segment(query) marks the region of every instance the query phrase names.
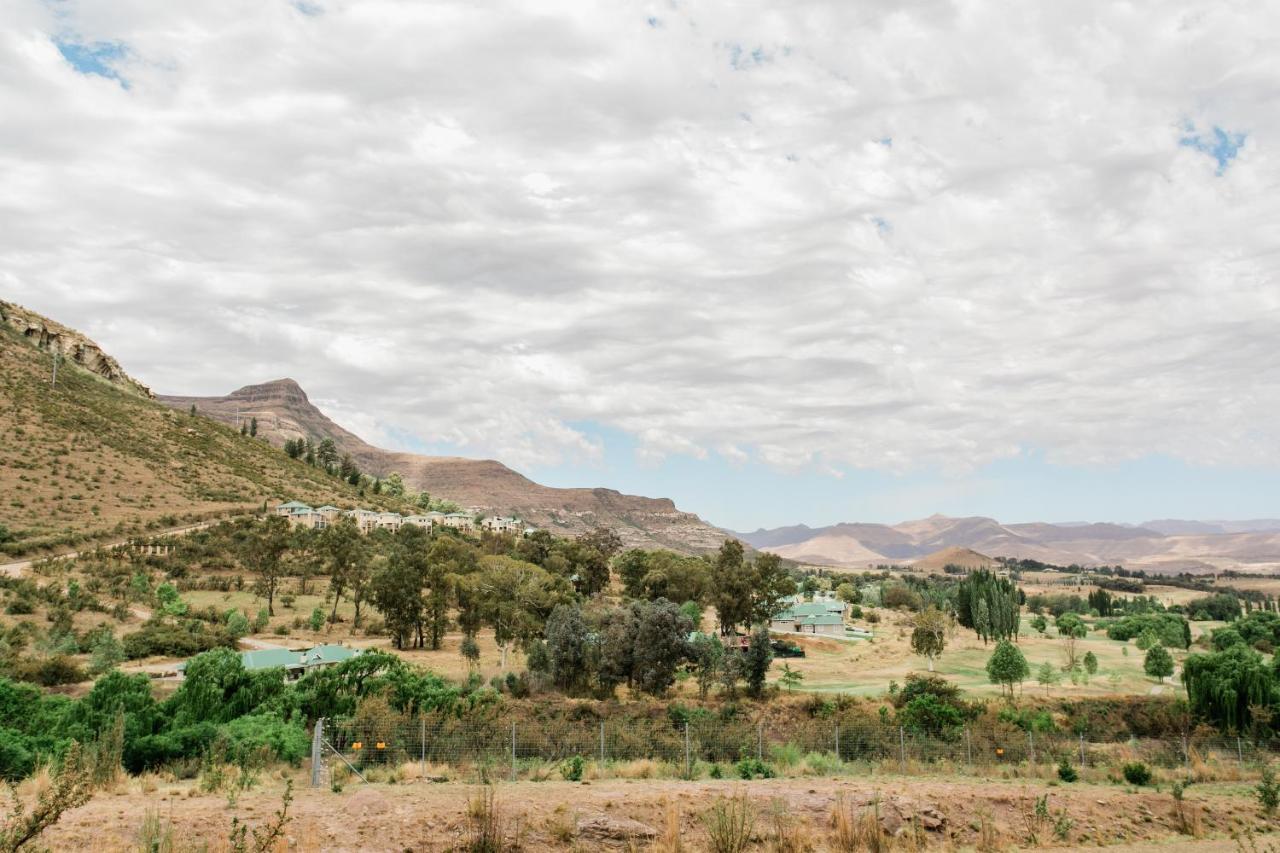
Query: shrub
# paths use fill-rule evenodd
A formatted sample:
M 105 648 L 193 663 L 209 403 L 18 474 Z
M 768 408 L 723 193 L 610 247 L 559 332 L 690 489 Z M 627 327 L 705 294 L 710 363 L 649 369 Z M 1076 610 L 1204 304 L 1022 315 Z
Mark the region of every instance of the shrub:
M 576 782 L 581 781 L 585 764 L 583 757 L 579 755 L 574 755 L 564 761 L 559 768 L 562 777 L 567 781 Z
M 206 626 L 201 622 L 191 621 L 182 626 L 159 622 L 152 622 L 145 625 L 138 631 L 123 637 L 124 653 L 131 660 L 156 655 L 175 657 L 189 657 L 219 647 L 235 647 L 235 640 L 225 628 Z
M 743 794 L 730 798 L 719 797 L 701 818 L 708 834 L 709 848 L 714 853 L 739 853 L 744 850 L 750 842 L 755 823 L 755 810 L 749 799 Z
M 1261 772 L 1261 780 L 1256 787 L 1256 794 L 1265 815 L 1271 818 L 1280 804 L 1280 785 L 1277 781 L 1274 769 L 1270 764 L 1265 764 Z
M 297 766 L 310 753 L 310 738 L 298 723 L 287 723 L 270 714 L 255 714 L 235 718 L 223 728 L 227 743 L 227 759 L 242 764 L 265 751 L 276 759 Z
M 323 629 L 325 619 L 325 613 L 320 607 L 313 609 L 309 622 L 310 629 L 317 632 Z
M 1127 782 L 1135 786 L 1145 786 L 1149 784 L 1151 779 L 1151 771 L 1143 762 L 1131 762 L 1124 765 L 1122 769 L 1122 774 Z
M 1075 768 L 1071 765 L 1069 760 L 1064 757 L 1059 763 L 1057 769 L 1057 774 L 1060 780 L 1066 783 L 1075 783 L 1078 779 L 1078 774 Z
M 72 684 L 85 681 L 88 677 L 83 668 L 74 660 L 68 656 L 59 654 L 45 659 L 33 658 L 25 658 L 15 661 L 10 667 L 12 676 L 17 680 L 30 682 L 49 687 L 65 684 Z
M 741 779 L 748 780 L 755 778 L 761 778 L 765 779 L 772 778 L 776 775 L 772 768 L 767 764 L 760 760 L 755 758 L 744 758 L 736 764 L 736 771 Z

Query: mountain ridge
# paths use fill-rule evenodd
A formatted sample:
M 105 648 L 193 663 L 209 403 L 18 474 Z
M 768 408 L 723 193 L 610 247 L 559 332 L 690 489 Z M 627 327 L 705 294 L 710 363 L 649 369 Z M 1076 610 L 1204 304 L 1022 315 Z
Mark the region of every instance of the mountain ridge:
M 800 525 L 735 534 L 748 544 L 798 561 L 846 567 L 862 567 L 893 563 L 916 563 L 952 548 L 966 549 L 984 555 L 1032 559 L 1055 564 L 1103 565 L 1120 564 L 1153 572 L 1213 572 L 1225 569 L 1280 571 L 1280 524 L 1263 519 L 1242 522 L 1154 522 L 1137 526 L 1108 523 L 1055 524 L 1040 522 L 1006 524 L 983 516 L 955 518 L 935 514 L 926 519 L 910 520 L 891 525 L 847 522 L 816 528 Z M 1155 528 L 1163 526 L 1173 531 L 1166 534 Z
M 382 477 L 396 471 L 410 487 L 482 511 L 519 516 L 535 526 L 570 536 L 599 525 L 615 529 L 627 547 L 663 547 L 686 552 L 709 552 L 717 549 L 727 534 L 693 514 L 679 510 L 671 499 L 629 495 L 604 487 L 558 488 L 543 486 L 496 460 L 424 455 L 377 448 L 332 420 L 311 402 L 304 389 L 293 379 L 286 378 L 242 387 L 224 396 L 157 395 L 157 401 L 174 409 L 187 409 L 194 405 L 199 412 L 236 428 L 256 417 L 259 437 L 279 446 L 291 438 L 330 439 L 366 473 Z

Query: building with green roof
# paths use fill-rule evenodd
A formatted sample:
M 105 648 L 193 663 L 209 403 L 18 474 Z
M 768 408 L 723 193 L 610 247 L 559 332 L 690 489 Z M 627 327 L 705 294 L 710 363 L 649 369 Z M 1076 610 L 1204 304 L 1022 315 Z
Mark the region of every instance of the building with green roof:
M 280 648 L 261 649 L 242 652 L 240 656 L 242 664 L 247 671 L 258 671 L 277 668 L 284 669 L 286 681 L 295 681 L 313 669 L 322 668 L 335 665 L 360 655 L 360 650 L 354 649 L 338 644 L 325 644 L 303 651 Z M 180 673 L 186 669 L 186 663 L 178 665 L 176 669 Z

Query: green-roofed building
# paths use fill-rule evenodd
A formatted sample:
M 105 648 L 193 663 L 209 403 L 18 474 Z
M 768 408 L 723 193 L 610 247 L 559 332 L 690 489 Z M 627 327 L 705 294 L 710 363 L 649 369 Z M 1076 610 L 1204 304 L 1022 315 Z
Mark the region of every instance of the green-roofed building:
M 359 650 L 336 644 L 325 644 L 303 651 L 281 648 L 265 649 L 242 652 L 240 656 L 242 664 L 247 671 L 258 671 L 276 668 L 284 669 L 286 681 L 295 681 L 311 670 L 335 665 L 350 659 L 360 654 Z M 177 670 L 181 673 L 185 670 L 186 664 L 178 664 Z
M 289 517 L 299 512 L 311 512 L 311 506 L 298 501 L 292 500 L 278 505 L 273 509 L 276 515 L 285 517 Z
M 781 612 L 773 617 L 770 623 L 770 630 L 778 632 L 815 634 L 819 635 L 844 636 L 844 625 L 842 616 L 828 611 L 825 605 L 816 603 L 801 603 Z

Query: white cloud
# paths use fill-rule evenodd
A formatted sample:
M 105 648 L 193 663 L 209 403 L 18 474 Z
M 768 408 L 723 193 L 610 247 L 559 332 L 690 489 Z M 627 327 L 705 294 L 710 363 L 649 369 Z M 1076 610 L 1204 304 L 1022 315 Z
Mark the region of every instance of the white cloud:
M 387 439 L 402 433 L 523 464 L 599 458 L 599 444 L 571 425 L 590 420 L 633 433 L 646 459 L 715 453 L 790 470 L 965 468 L 1042 447 L 1053 461 L 1104 463 L 1158 452 L 1199 463 L 1280 463 L 1280 350 L 1274 343 L 1280 300 L 1270 261 L 1280 222 L 1274 100 L 1280 68 L 1272 43 L 1280 12 L 1262 3 L 1086 2 L 1014 10 L 993 2 L 622 4 L 576 2 L 498 9 L 470 3 L 351 2 L 171 4 L 13 1 L 0 31 L 0 279 L 8 296 L 87 330 L 159 391 L 210 393 L 289 374 Z M 120 46 L 102 59 L 124 82 L 75 70 L 54 43 Z

